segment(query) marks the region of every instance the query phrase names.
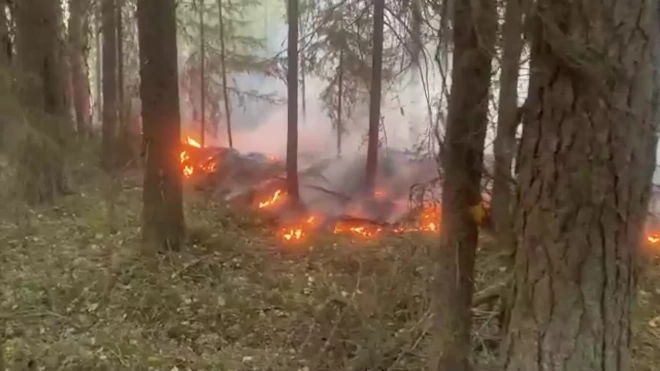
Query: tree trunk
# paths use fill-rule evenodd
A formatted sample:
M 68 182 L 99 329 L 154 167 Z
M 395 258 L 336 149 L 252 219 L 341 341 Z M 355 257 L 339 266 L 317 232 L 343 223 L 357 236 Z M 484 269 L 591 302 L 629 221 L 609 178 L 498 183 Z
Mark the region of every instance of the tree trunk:
M 117 117 L 117 81 L 117 45 L 116 0 L 102 0 L 102 10 L 103 56 L 102 71 L 103 104 L 102 141 L 102 165 L 105 170 L 110 170 L 116 165 L 115 154 L 116 141 L 118 132 Z
M 123 17 L 123 10 L 124 0 L 116 0 L 116 51 L 117 59 L 117 100 L 118 124 L 122 131 L 125 130 L 125 92 L 124 61 L 124 48 Z
M 506 337 L 502 345 L 503 370 L 547 371 L 580 370 L 622 371 L 630 369 L 630 316 L 634 298 L 636 253 L 641 239 L 655 165 L 657 139 L 659 83 L 656 70 L 658 63 L 658 2 L 632 1 L 622 8 L 581 0 L 570 3 L 542 0 L 538 4 L 531 40 L 531 74 L 518 162 L 518 186 L 515 224 L 518 241 L 514 273 L 514 293 Z
M 225 34 L 223 14 L 223 0 L 218 0 L 219 16 L 220 42 L 220 49 L 222 66 L 221 75 L 222 73 L 223 94 L 228 140 L 229 147 L 233 148 L 232 128 L 231 119 L 231 106 L 230 97 L 228 91 L 227 74 L 226 57 Z
M 409 48 L 410 50 L 412 62 L 414 66 L 419 67 L 420 65 L 420 58 L 423 50 L 422 27 L 424 21 L 422 7 L 423 9 L 422 0 L 413 0 L 410 2 L 411 20 L 411 44 Z M 446 2 L 450 0 L 442 0 Z
M 19 169 L 19 181 L 22 186 L 27 201 L 33 204 L 50 201 L 67 190 L 65 183 L 63 150 L 69 133 L 68 110 L 66 98 L 66 82 L 63 75 L 64 65 L 61 36 L 61 8 L 58 0 L 23 0 L 15 4 L 16 38 L 17 55 L 22 79 L 20 98 L 24 107 L 30 108 L 28 114 L 30 133 L 21 149 L 21 165 Z
M 102 21 L 102 12 L 100 4 L 97 3 L 95 13 L 95 39 L 96 61 L 95 65 L 96 87 L 96 116 L 97 122 L 102 122 L 103 118 L 103 89 L 102 76 L 103 72 L 102 67 L 103 62 L 102 47 Z
M 514 245 L 513 227 L 511 217 L 513 182 L 511 170 L 516 143 L 515 137 L 519 119 L 518 110 L 518 77 L 520 65 L 520 58 L 523 45 L 523 29 L 522 25 L 523 5 L 527 0 L 507 0 L 505 8 L 505 19 L 503 27 L 503 50 L 498 109 L 497 133 L 494 142 L 494 152 L 495 162 L 491 209 L 499 245 L 506 250 L 513 251 Z
M 306 122 L 306 114 L 307 110 L 306 105 L 306 66 L 305 55 L 304 51 L 300 55 L 300 61 L 301 95 L 302 112 L 303 122 L 303 127 Z M 299 32 L 304 36 L 304 25 L 305 27 L 304 21 L 299 22 Z
M 7 0 L 0 0 L 0 10 L 2 13 L 0 19 L 0 67 L 9 67 L 12 55 L 12 46 L 11 39 L 9 31 L 9 21 L 6 16 L 7 8 Z
M 298 161 L 298 25 L 299 7 L 298 0 L 287 0 L 288 34 L 288 65 L 287 78 L 288 100 L 287 153 L 286 165 L 287 179 L 287 192 L 291 202 L 296 205 L 300 202 L 297 165 Z
M 90 117 L 91 113 L 89 103 L 90 87 L 87 66 L 87 62 L 88 32 L 87 31 L 89 8 L 92 4 L 87 0 L 69 0 L 69 7 L 70 14 L 69 19 L 69 55 L 71 71 L 74 110 L 75 114 L 76 126 L 79 137 L 86 138 L 90 132 Z
M 483 155 L 488 113 L 488 99 L 491 71 L 491 61 L 496 29 L 496 0 L 481 0 L 476 1 L 456 1 L 454 7 L 452 35 L 454 40 L 452 80 L 451 91 L 448 104 L 448 115 L 444 150 L 442 156 L 444 175 L 442 198 L 442 230 L 440 247 L 435 250 L 435 325 L 437 356 L 433 361 L 432 369 L 440 371 L 448 370 L 459 371 L 471 369 L 469 360 L 471 351 L 471 301 L 473 289 L 474 265 L 478 236 L 478 222 L 471 211 L 481 203 L 480 187 Z
M 144 246 L 149 252 L 160 249 L 179 250 L 185 230 L 182 200 L 182 175 L 179 165 L 180 137 L 181 133 L 179 103 L 177 57 L 177 46 L 175 0 L 138 0 L 137 7 L 140 59 L 140 91 L 146 163 L 143 190 L 143 226 L 142 231 Z
M 205 39 L 204 30 L 205 26 L 204 21 L 204 0 L 199 0 L 198 5 L 199 28 L 200 34 L 200 132 L 200 144 L 203 149 L 205 147 L 206 125 L 206 84 L 205 80 L 206 76 L 205 69 L 205 60 L 206 56 L 205 47 Z
M 372 63 L 372 72 L 370 88 L 370 97 L 369 118 L 368 141 L 366 171 L 366 187 L 365 192 L 372 197 L 376 188 L 376 177 L 378 162 L 379 132 L 381 105 L 382 74 L 384 14 L 385 0 L 374 0 L 373 32 Z
M 342 118 L 343 112 L 343 108 L 344 68 L 344 49 L 343 44 L 340 48 L 339 54 L 338 77 L 337 100 L 338 98 L 337 107 L 336 143 L 337 149 L 337 157 L 340 158 L 342 153 L 342 146 L 343 124 Z

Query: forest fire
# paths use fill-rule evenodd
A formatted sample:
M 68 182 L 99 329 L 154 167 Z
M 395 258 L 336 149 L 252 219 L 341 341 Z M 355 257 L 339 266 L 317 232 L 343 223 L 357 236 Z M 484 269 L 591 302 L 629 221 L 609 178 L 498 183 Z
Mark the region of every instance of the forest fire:
M 390 225 L 382 224 L 367 220 L 358 218 L 350 218 L 333 221 L 325 224 L 333 234 L 342 235 L 352 235 L 362 238 L 371 239 L 383 234 L 400 234 L 414 232 L 425 232 L 435 233 L 439 231 L 440 209 L 438 205 L 429 203 L 422 206 L 417 215 L 415 225 Z M 311 230 L 316 229 L 321 225 L 324 219 L 321 215 L 311 215 L 301 222 L 291 223 L 281 228 L 277 234 L 283 241 L 297 241 L 302 240 L 311 234 Z M 258 209 L 268 209 L 280 205 L 282 200 L 286 199 L 286 193 L 279 189 L 255 204 Z M 349 207 L 352 213 L 359 213 L 360 208 L 356 207 Z M 378 198 L 385 198 L 384 191 L 379 191 Z
M 196 161 L 194 157 L 200 157 L 198 156 L 194 156 L 192 152 L 203 147 L 200 143 L 188 136 L 183 144 L 188 146 L 188 148 L 181 151 L 179 155 L 183 174 L 185 178 L 190 178 L 198 170 L 200 170 L 207 173 L 216 171 L 216 164 L 213 160 L 213 157 L 208 157 L 203 161 Z

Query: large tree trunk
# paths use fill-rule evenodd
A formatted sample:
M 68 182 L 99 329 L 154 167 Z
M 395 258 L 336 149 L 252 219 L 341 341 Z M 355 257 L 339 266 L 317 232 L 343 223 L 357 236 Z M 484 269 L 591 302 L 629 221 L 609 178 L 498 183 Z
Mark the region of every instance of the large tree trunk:
M 22 187 L 28 202 L 37 203 L 50 201 L 67 190 L 65 185 L 63 148 L 70 130 L 66 94 L 66 83 L 63 72 L 64 68 L 61 34 L 61 8 L 58 0 L 22 0 L 16 4 L 15 12 L 17 29 L 16 42 L 18 60 L 23 80 L 21 86 L 22 90 L 20 95 L 22 103 L 27 109 L 30 128 L 26 143 L 22 146 L 21 162 L 19 170 L 19 176 Z
M 182 175 L 179 165 L 180 137 L 181 133 L 179 104 L 175 0 L 138 0 L 137 6 L 140 59 L 140 94 L 142 105 L 142 118 L 145 147 L 146 164 L 143 191 L 143 225 L 142 232 L 145 248 L 150 251 L 161 249 L 178 250 L 182 242 L 185 228 L 182 201 Z
M 513 227 L 511 217 L 512 196 L 513 188 L 511 169 L 516 143 L 515 138 L 519 120 L 518 109 L 518 79 L 520 64 L 520 58 L 523 45 L 523 29 L 522 24 L 523 4 L 527 4 L 528 0 L 507 0 L 505 8 L 505 19 L 502 32 L 503 36 L 503 49 L 498 110 L 497 132 L 494 142 L 494 152 L 495 162 L 493 188 L 491 205 L 492 215 L 499 243 L 502 248 L 512 251 L 514 246 Z
M 656 157 L 659 83 L 656 70 L 658 63 L 658 1 L 631 0 L 623 7 L 613 7 L 609 4 L 580 0 L 571 3 L 542 0 L 537 3 L 531 40 L 531 77 L 517 168 L 518 189 L 515 222 L 518 241 L 514 274 L 515 292 L 502 353 L 504 369 L 511 371 L 542 371 L 587 370 L 617 371 L 630 370 L 630 315 L 634 297 L 636 253 L 640 244 Z
M 378 163 L 379 132 L 381 113 L 382 68 L 383 50 L 383 40 L 384 16 L 385 0 L 374 0 L 373 31 L 372 62 L 372 73 L 370 87 L 370 96 L 369 117 L 368 140 L 366 171 L 366 193 L 371 196 L 374 194 L 376 187 L 376 176 Z
M 117 100 L 117 34 L 116 11 L 116 0 L 102 0 L 102 28 L 103 40 L 102 67 L 103 107 L 102 138 L 102 165 L 104 169 L 109 170 L 116 166 L 116 141 L 118 132 L 117 117 L 117 111 L 118 107 Z
M 225 37 L 225 31 L 223 15 L 223 0 L 219 0 L 217 1 L 219 12 L 220 45 L 220 50 L 222 67 L 221 74 L 222 72 L 223 103 L 224 101 L 225 114 L 227 130 L 228 142 L 230 148 L 233 148 L 232 126 L 231 115 L 231 104 L 228 85 L 228 75 L 226 62 L 227 58 L 226 54 Z
M 300 199 L 299 194 L 298 169 L 298 27 L 299 7 L 298 0 L 287 0 L 288 34 L 288 66 L 287 77 L 288 99 L 287 154 L 286 164 L 287 180 L 287 192 L 291 202 L 297 205 Z
M 491 71 L 491 62 L 496 26 L 496 0 L 480 0 L 476 1 L 458 1 L 454 4 L 453 33 L 454 46 L 452 79 L 451 92 L 449 99 L 446 135 L 442 161 L 444 176 L 442 199 L 442 234 L 440 246 L 435 252 L 435 315 L 437 358 L 433 359 L 432 369 L 440 371 L 448 370 L 459 371 L 470 369 L 469 359 L 471 351 L 471 301 L 473 289 L 474 263 L 478 237 L 478 222 L 471 211 L 481 203 L 480 187 L 483 155 L 488 113 L 488 99 Z
M 88 137 L 90 130 L 90 105 L 89 107 L 90 87 L 87 66 L 88 32 L 88 20 L 89 8 L 91 4 L 89 0 L 69 0 L 69 53 L 71 72 L 74 110 L 77 130 L 79 137 Z

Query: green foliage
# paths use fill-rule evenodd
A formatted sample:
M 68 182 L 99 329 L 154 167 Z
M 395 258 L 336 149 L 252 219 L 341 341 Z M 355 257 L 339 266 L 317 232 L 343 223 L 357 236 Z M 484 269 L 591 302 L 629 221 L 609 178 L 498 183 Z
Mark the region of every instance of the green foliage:
M 368 101 L 371 76 L 372 55 L 371 51 L 373 20 L 373 3 L 358 0 L 336 1 L 332 0 L 318 1 L 303 1 L 302 22 L 304 31 L 301 37 L 302 50 L 301 55 L 302 61 L 314 75 L 321 77 L 327 84 L 320 96 L 334 125 L 338 122 L 337 113 L 340 55 L 342 59 L 343 80 L 342 95 L 343 109 L 342 120 L 350 120 L 356 107 Z M 385 37 L 382 75 L 384 94 L 412 67 L 418 67 L 419 54 L 423 53 L 423 46 L 435 37 L 435 33 L 421 15 L 419 10 L 428 10 L 428 6 L 420 2 L 418 8 L 412 7 L 413 1 L 386 1 Z
M 178 13 L 178 30 L 183 46 L 180 50 L 186 55 L 181 70 L 182 89 L 185 95 L 198 105 L 200 92 L 201 38 L 199 16 L 200 6 L 204 15 L 204 48 L 206 103 L 211 117 L 216 116 L 218 120 L 223 121 L 219 116 L 222 111 L 220 103 L 224 100 L 222 81 L 222 68 L 224 63 L 227 71 L 229 99 L 234 104 L 244 105 L 247 99 L 275 102 L 276 98 L 271 94 L 264 94 L 253 91 L 245 91 L 234 85 L 232 77 L 239 74 L 264 74 L 272 68 L 272 60 L 266 56 L 264 39 L 253 35 L 263 35 L 264 33 L 254 32 L 254 26 L 261 23 L 252 17 L 262 5 L 260 0 L 234 1 L 222 0 L 222 33 L 220 23 L 219 1 L 188 0 L 179 2 Z M 223 59 L 221 51 L 221 37 L 225 41 L 225 54 Z

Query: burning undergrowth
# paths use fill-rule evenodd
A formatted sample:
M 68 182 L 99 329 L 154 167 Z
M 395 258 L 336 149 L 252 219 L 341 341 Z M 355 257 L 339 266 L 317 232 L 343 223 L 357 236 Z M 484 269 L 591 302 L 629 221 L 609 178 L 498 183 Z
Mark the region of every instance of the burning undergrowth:
M 251 208 L 270 218 L 276 225 L 276 235 L 283 241 L 301 241 L 313 234 L 321 233 L 347 234 L 363 238 L 372 238 L 386 234 L 400 234 L 414 232 L 439 232 L 440 208 L 436 201 L 438 189 L 419 188 L 415 191 L 415 185 L 430 184 L 437 173 L 435 161 L 420 159 L 406 152 L 389 151 L 380 159 L 377 177 L 378 189 L 372 194 L 365 194 L 363 187 L 365 158 L 358 156 L 350 158 L 303 158 L 302 162 L 308 164 L 299 171 L 301 205 L 293 203 L 286 191 L 286 181 L 284 163 L 275 156 L 256 153 L 242 154 L 232 149 L 222 148 L 201 148 L 193 139 L 188 138 L 181 153 L 182 171 L 186 179 L 196 189 L 221 198 L 234 208 L 239 209 Z

